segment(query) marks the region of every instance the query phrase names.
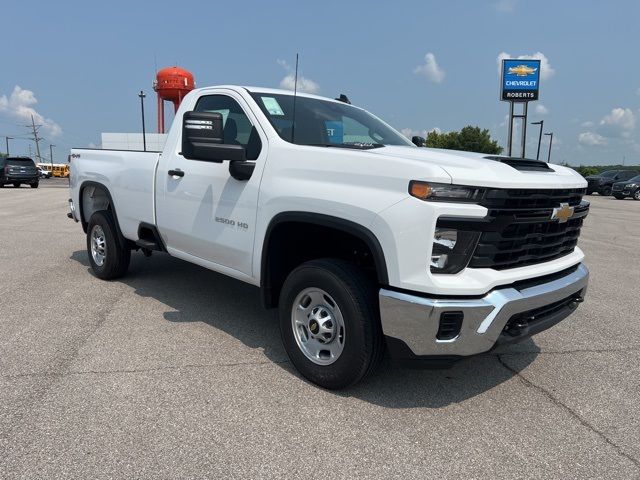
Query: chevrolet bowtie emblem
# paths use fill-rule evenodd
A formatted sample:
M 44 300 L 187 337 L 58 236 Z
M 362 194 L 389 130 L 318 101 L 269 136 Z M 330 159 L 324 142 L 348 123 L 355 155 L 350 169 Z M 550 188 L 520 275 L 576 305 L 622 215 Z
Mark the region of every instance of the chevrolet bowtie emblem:
M 561 203 L 559 207 L 554 208 L 551 216 L 551 220 L 558 220 L 558 223 L 566 223 L 574 214 L 574 207 L 567 204 L 569 203 Z

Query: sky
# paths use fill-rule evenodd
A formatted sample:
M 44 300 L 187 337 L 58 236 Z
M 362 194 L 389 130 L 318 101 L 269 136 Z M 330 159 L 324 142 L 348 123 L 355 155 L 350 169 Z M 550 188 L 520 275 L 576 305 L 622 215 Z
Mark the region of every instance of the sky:
M 542 59 L 540 100 L 529 104 L 529 122 L 544 120 L 545 132 L 554 132 L 552 162 L 575 165 L 610 164 L 640 165 L 640 64 L 638 60 L 640 3 L 636 1 L 547 0 L 429 1 L 332 1 L 312 2 L 270 1 L 219 2 L 215 1 L 145 2 L 111 0 L 107 2 L 26 2 L 9 0 L 2 5 L 3 33 L 0 43 L 0 151 L 5 151 L 4 136 L 16 137 L 10 143 L 11 154 L 29 154 L 28 125 L 32 114 L 40 128 L 42 157 L 49 154 L 49 144 L 54 144 L 54 161 L 65 160 L 69 148 L 100 145 L 100 132 L 141 132 L 139 91 L 144 89 L 148 133 L 155 131 L 156 105 L 152 82 L 157 68 L 178 65 L 194 72 L 197 87 L 231 84 L 292 88 L 296 52 L 300 55 L 299 88 L 331 98 L 345 92 L 353 103 L 376 114 L 407 135 L 457 130 L 469 124 L 487 128 L 502 146 L 506 146 L 508 103 L 499 101 L 499 58 L 532 57 Z M 538 126 L 528 128 L 527 157 L 536 156 Z M 542 156 L 546 158 L 549 137 L 543 137 Z

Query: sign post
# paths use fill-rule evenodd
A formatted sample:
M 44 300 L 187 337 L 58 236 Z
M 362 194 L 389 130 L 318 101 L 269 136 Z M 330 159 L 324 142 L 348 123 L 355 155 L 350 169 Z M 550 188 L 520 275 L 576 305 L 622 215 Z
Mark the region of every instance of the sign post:
M 521 145 L 521 157 L 525 158 L 526 142 L 526 134 L 528 107 L 528 102 L 538 100 L 539 94 L 540 64 L 540 60 L 504 59 L 502 61 L 500 97 L 501 101 L 506 101 L 510 102 L 509 124 L 508 137 L 508 155 L 512 157 L 513 129 L 513 125 L 514 119 L 518 118 L 522 119 Z M 518 114 L 514 112 L 514 103 L 519 103 L 523 104 L 522 113 Z

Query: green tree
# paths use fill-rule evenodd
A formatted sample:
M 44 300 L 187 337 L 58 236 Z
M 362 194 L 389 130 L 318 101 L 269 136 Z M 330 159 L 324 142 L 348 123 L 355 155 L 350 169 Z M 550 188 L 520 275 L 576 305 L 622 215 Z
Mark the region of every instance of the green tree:
M 597 167 L 589 166 L 582 166 L 578 167 L 575 167 L 575 170 L 583 176 L 585 177 L 591 175 L 596 175 L 601 172 L 600 171 Z
M 476 126 L 467 126 L 458 132 L 456 131 L 444 133 L 440 133 L 433 131 L 427 135 L 426 146 L 433 148 L 449 149 L 467 151 L 490 154 L 500 154 L 504 148 L 499 146 L 496 140 L 491 139 L 488 129 L 481 129 Z

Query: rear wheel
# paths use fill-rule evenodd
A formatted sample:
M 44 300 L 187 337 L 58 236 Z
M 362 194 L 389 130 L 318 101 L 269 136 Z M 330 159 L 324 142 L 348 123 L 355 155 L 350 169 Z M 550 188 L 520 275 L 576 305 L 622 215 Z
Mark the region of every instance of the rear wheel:
M 38 188 L 39 184 L 39 182 L 36 182 L 29 185 L 31 186 L 29 187 L 34 188 Z
M 292 363 L 304 377 L 322 387 L 330 389 L 340 389 L 356 383 L 375 368 L 381 358 L 384 344 L 380 323 L 375 284 L 355 265 L 336 259 L 320 259 L 302 264 L 289 275 L 283 286 L 280 297 L 280 328 L 285 349 Z
M 14 188 L 19 188 L 21 184 L 18 182 L 14 182 L 13 184 Z
M 119 237 L 111 211 L 103 210 L 94 213 L 90 218 L 87 230 L 87 248 L 90 264 L 93 271 L 97 277 L 106 280 L 116 279 L 124 275 L 129 267 L 131 251 L 128 247 L 124 238 Z
M 640 188 L 639 188 L 634 192 L 633 197 L 633 199 L 637 201 L 640 201 Z
M 602 195 L 605 196 L 610 196 L 612 192 L 612 188 L 610 187 L 604 187 L 601 192 Z

